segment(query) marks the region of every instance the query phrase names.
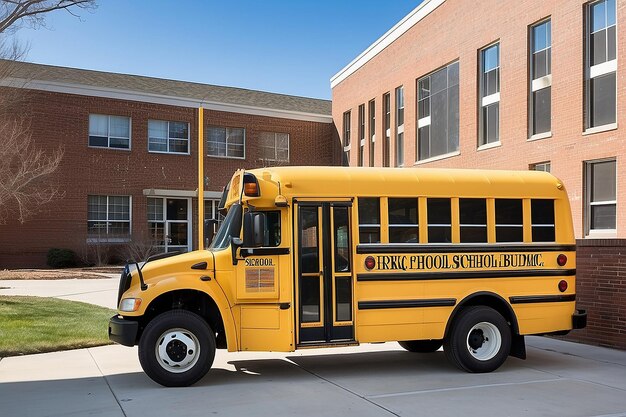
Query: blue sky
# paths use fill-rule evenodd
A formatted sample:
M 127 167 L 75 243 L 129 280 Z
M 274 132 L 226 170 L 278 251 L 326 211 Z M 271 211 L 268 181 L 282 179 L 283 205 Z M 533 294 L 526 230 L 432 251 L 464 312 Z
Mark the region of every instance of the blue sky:
M 216 0 L 99 0 L 99 8 L 92 13 L 82 11 L 80 20 L 66 12 L 58 11 L 47 15 L 47 27 L 36 30 L 22 28 L 16 35 L 20 41 L 29 43 L 30 49 L 26 60 L 32 62 L 239 87 L 294 95 L 329 99 L 331 95 L 329 79 L 419 4 L 421 0 L 240 0 L 231 1 Z

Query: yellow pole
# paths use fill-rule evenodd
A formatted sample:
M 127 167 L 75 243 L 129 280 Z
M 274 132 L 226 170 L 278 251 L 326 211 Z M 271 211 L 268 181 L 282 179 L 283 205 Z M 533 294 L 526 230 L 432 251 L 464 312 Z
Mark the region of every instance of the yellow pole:
M 203 133 L 203 107 L 199 107 L 198 112 L 198 199 L 198 241 L 198 249 L 200 250 L 204 249 L 204 176 Z

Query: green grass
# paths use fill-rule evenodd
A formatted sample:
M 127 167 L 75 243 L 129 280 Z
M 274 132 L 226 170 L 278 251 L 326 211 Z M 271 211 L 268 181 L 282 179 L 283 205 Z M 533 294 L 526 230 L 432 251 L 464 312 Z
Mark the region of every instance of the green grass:
M 50 298 L 14 296 L 0 296 L 0 357 L 12 356 L 98 346 L 110 343 L 108 339 L 108 320 L 116 312 L 106 308 L 84 303 Z

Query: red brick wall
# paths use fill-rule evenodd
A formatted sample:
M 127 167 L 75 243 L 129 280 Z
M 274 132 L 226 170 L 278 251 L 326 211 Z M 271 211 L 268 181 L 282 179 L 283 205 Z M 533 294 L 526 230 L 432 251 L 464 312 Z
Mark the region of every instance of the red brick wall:
M 389 91 L 392 97 L 392 155 L 394 155 L 394 93 L 396 87 L 403 85 L 405 92 L 404 154 L 406 167 L 421 166 L 455 168 L 511 169 L 527 170 L 530 164 L 546 161 L 552 162 L 552 173 L 564 181 L 570 195 L 576 238 L 583 238 L 583 161 L 607 158 L 617 158 L 617 173 L 618 207 L 626 207 L 626 194 L 619 191 L 626 188 L 626 152 L 624 128 L 626 124 L 626 80 L 623 75 L 626 68 L 626 0 L 617 0 L 618 51 L 617 86 L 617 129 L 596 134 L 584 134 L 584 33 L 583 24 L 586 1 L 580 0 L 525 0 L 515 1 L 485 0 L 481 1 L 447 0 L 363 66 L 333 88 L 333 119 L 341 133 L 344 112 L 351 110 L 351 166 L 357 166 L 358 144 L 358 106 L 376 99 L 376 137 L 375 150 L 376 166 L 382 166 L 382 95 Z M 416 80 L 458 59 L 460 70 L 460 155 L 429 163 L 415 165 L 416 119 Z M 529 26 L 547 17 L 551 17 L 552 33 L 552 138 L 528 141 L 528 40 Z M 500 42 L 500 146 L 478 151 L 478 50 L 496 41 Z M 618 216 L 617 237 L 626 238 L 626 216 Z M 369 144 L 367 140 L 364 159 L 368 160 Z
M 577 307 L 588 311 L 588 323 L 586 329 L 573 330 L 565 339 L 583 342 L 596 345 L 626 349 L 626 240 L 610 239 L 606 240 L 577 240 Z
M 197 190 L 197 109 L 112 99 L 38 91 L 23 90 L 25 100 L 14 111 L 30 119 L 33 138 L 37 147 L 49 151 L 62 147 L 65 153 L 61 165 L 56 173 L 47 179 L 47 183 L 58 185 L 65 197 L 43 207 L 43 211 L 26 223 L 20 225 L 15 218 L 8 218 L 6 224 L 0 226 L 0 268 L 45 266 L 48 248 L 68 248 L 78 252 L 84 251 L 87 237 L 87 195 L 132 195 L 132 233 L 140 235 L 147 232 L 145 189 Z M 261 165 L 257 143 L 258 133 L 262 131 L 287 132 L 290 136 L 290 165 L 337 165 L 340 157 L 336 133 L 332 124 L 205 110 L 204 126 L 213 125 L 246 128 L 246 160 L 205 157 L 205 176 L 209 178 L 205 191 L 221 191 L 236 169 L 257 167 Z M 131 117 L 131 151 L 88 147 L 88 128 L 89 114 L 119 115 Z M 183 121 L 190 123 L 190 155 L 148 153 L 147 125 L 149 119 Z M 193 199 L 194 212 L 197 204 Z

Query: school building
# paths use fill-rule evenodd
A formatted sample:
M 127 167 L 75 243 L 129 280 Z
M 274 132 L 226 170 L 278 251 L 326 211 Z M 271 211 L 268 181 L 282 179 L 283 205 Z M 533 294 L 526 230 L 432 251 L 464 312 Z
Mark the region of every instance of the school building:
M 10 76 L 0 81 L 0 94 L 19 93 L 12 108 L 15 117 L 27 119 L 35 148 L 51 153 L 61 147 L 64 154 L 58 170 L 46 179 L 47 184 L 57 184 L 61 197 L 43 206 L 41 212 L 21 225 L 15 215 L 0 227 L 0 268 L 46 267 L 47 251 L 52 248 L 71 248 L 81 259 L 91 262 L 122 261 L 142 253 L 154 245 L 158 251 L 187 251 L 198 248 L 197 206 L 198 192 L 198 144 L 199 108 L 203 108 L 204 188 L 201 194 L 206 219 L 217 218 L 217 205 L 223 189 L 236 169 L 283 165 L 338 165 L 341 157 L 339 142 L 332 122 L 330 101 L 277 94 L 236 88 L 26 63 L 16 63 Z
M 331 78 L 333 115 L 342 143 L 344 164 L 354 166 L 399 167 L 412 170 L 424 167 L 536 170 L 549 171 L 564 181 L 570 197 L 577 241 L 577 290 L 579 307 L 589 309 L 589 328 L 572 333 L 572 338 L 596 344 L 626 348 L 626 200 L 626 134 L 626 99 L 624 30 L 626 15 L 626 0 L 573 1 L 541 0 L 507 1 L 424 0 L 408 15 Z

